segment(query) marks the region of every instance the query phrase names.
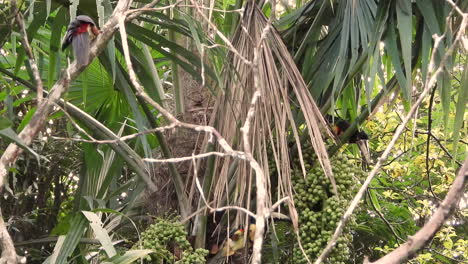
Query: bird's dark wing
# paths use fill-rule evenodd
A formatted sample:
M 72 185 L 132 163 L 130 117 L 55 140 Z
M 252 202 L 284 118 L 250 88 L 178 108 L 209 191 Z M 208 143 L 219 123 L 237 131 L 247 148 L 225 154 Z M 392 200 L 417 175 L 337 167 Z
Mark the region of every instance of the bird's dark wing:
M 75 32 L 79 26 L 80 24 L 80 22 L 76 20 L 72 21 L 68 26 L 66 34 L 62 42 L 62 51 L 66 49 L 72 42 L 73 37 Z

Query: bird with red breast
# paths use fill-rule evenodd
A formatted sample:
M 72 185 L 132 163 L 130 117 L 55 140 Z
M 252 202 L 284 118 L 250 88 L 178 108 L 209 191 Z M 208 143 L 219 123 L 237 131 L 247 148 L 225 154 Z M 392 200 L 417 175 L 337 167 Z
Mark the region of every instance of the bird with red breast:
M 62 51 L 64 50 L 71 44 L 73 48 L 73 52 L 78 66 L 87 65 L 89 61 L 90 46 L 91 40 L 101 33 L 99 29 L 91 17 L 84 15 L 79 15 L 68 26 L 66 34 L 62 42 Z

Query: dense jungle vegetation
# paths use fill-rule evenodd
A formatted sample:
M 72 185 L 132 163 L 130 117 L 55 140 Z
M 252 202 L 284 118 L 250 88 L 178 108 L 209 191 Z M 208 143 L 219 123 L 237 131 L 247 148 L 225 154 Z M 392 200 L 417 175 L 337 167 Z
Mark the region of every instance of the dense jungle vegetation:
M 0 2 L 0 263 L 271 263 L 465 263 L 468 259 L 467 131 L 468 63 L 468 1 L 458 0 L 153 0 L 12 0 Z

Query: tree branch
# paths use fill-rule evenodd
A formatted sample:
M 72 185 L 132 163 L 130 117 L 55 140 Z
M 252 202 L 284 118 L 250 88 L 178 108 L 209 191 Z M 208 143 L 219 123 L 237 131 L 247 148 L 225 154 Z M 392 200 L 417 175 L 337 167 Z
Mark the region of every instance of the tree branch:
M 29 63 L 31 67 L 36 84 L 37 92 L 38 90 L 37 95 L 38 103 L 42 101 L 43 95 L 42 90 L 43 92 L 43 85 L 42 81 L 37 64 L 35 60 L 33 52 L 29 42 L 28 39 L 27 33 L 25 27 L 24 20 L 21 13 L 19 11 L 16 15 L 16 20 L 21 32 L 22 38 L 22 43 L 27 55 L 29 59 Z
M 0 212 L 0 246 L 2 250 L 1 256 L 0 259 L 0 264 L 7 264 L 26 263 L 26 258 L 17 255 L 15 249 L 13 242 L 9 234 L 2 216 L 1 209 Z
M 436 199 L 440 200 L 438 196 L 434 193 L 431 179 L 430 174 L 430 168 L 429 164 L 430 156 L 430 136 L 429 134 L 427 135 L 426 146 L 426 158 L 425 162 L 426 166 L 426 170 L 427 178 L 429 186 L 429 189 L 431 193 Z M 434 87 L 432 91 L 430 97 L 429 101 L 430 100 L 428 112 L 428 133 L 430 133 L 431 133 L 432 125 L 432 110 L 434 99 L 436 88 Z

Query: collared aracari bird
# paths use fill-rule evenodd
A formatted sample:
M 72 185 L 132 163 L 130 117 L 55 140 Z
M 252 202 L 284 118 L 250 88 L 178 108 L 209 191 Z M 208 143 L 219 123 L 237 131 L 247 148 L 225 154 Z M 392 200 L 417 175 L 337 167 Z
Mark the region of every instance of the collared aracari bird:
M 355 133 L 350 136 L 348 143 L 353 143 L 357 144 L 363 158 L 367 164 L 370 164 L 371 162 L 370 154 L 368 144 L 369 137 L 367 133 L 358 129 Z M 350 126 L 349 122 L 340 118 L 329 116 L 327 116 L 327 121 L 333 125 L 331 125 L 333 133 L 338 137 L 342 135 Z
M 94 22 L 89 16 L 83 15 L 78 15 L 69 25 L 65 36 L 62 43 L 62 51 L 66 49 L 71 43 L 72 45 L 74 54 L 77 61 L 77 65 L 84 65 L 88 64 L 89 60 L 90 42 L 94 37 L 101 33 L 100 31 Z
M 217 254 L 221 253 L 221 256 L 226 257 L 231 256 L 235 254 L 245 247 L 246 245 L 250 248 L 253 244 L 256 228 L 256 224 L 250 223 L 247 235 L 245 235 L 245 230 L 242 228 L 236 229 L 232 231 L 228 238 L 223 242 L 221 246 L 222 250 L 223 251 L 219 252 L 219 245 L 215 244 L 211 246 L 210 254 Z M 247 242 L 246 244 L 245 236 L 247 236 Z
M 222 256 L 227 257 L 225 256 L 230 256 L 234 255 L 237 251 L 245 247 L 244 229 L 237 229 L 237 230 L 232 233 L 232 234 L 227 240 L 224 245 L 222 252 Z

